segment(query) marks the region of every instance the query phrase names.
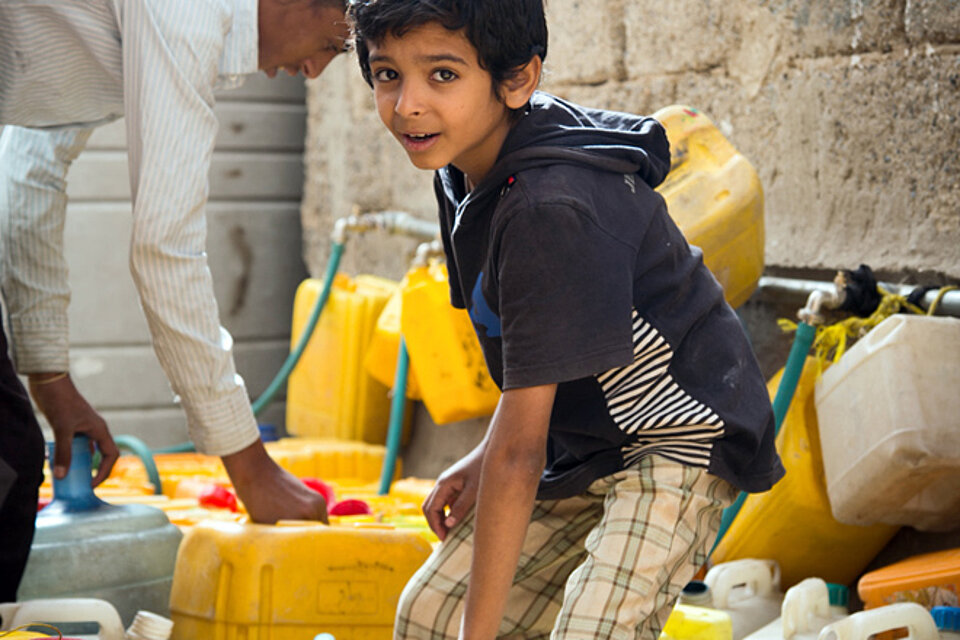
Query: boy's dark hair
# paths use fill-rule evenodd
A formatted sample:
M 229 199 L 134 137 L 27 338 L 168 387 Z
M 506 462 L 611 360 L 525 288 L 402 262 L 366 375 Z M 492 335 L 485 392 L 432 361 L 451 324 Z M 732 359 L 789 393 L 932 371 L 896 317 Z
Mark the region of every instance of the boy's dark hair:
M 538 55 L 545 60 L 547 49 L 547 29 L 542 0 L 352 0 L 348 11 L 353 23 L 356 49 L 363 78 L 372 86 L 368 43 L 378 43 L 388 36 L 401 37 L 411 29 L 435 21 L 451 31 L 463 29 L 467 38 L 477 51 L 480 66 L 491 74 L 495 94 L 500 98 L 500 84 L 515 75 L 517 70 Z

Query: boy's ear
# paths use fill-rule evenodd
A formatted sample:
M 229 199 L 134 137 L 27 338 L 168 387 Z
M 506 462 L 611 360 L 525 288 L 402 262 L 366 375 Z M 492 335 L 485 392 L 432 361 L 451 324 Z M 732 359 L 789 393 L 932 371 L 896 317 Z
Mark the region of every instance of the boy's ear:
M 516 74 L 502 83 L 503 100 L 506 106 L 511 109 L 518 109 L 526 105 L 534 91 L 538 86 L 542 68 L 542 60 L 539 55 L 535 55 L 524 66 L 520 67 Z

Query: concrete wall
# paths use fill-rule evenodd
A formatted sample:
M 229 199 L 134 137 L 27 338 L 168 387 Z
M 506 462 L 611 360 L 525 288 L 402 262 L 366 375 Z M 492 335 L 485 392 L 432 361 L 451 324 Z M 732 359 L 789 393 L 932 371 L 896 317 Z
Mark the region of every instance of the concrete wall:
M 584 104 L 648 114 L 673 102 L 693 105 L 709 116 L 757 168 L 766 196 L 766 262 L 770 273 L 830 277 L 832 271 L 868 263 L 887 278 L 939 282 L 960 280 L 960 0 L 896 0 L 547 0 L 550 42 L 543 88 Z M 333 220 L 352 211 L 401 208 L 431 220 L 435 215 L 430 174 L 413 168 L 397 143 L 383 129 L 374 110 L 371 91 L 360 78 L 355 58 L 345 55 L 308 86 L 307 176 L 302 213 L 309 270 L 321 275 L 328 253 L 328 235 Z M 485 419 L 437 428 L 421 410 L 405 460 L 407 472 L 434 475 L 481 438 Z M 795 310 L 753 299 L 742 310 L 766 375 L 781 367 L 790 343 L 775 327 L 775 318 L 792 315 Z M 349 273 L 368 272 L 400 278 L 413 242 L 374 237 L 350 242 L 343 265 Z
M 960 278 L 960 0 L 694 0 L 547 0 L 551 36 L 544 88 L 585 104 L 646 113 L 672 103 L 685 103 L 705 111 L 756 166 L 766 191 L 767 265 L 791 268 L 837 268 L 865 263 L 886 272 L 936 272 Z M 387 136 L 374 113 L 370 91 L 360 78 L 353 57 L 344 57 L 310 85 L 306 185 L 303 212 L 310 271 L 321 273 L 331 219 L 344 214 L 356 203 L 362 210 L 400 206 L 429 218 L 434 214 L 428 176 L 410 166 L 398 145 Z M 365 248 L 352 250 L 351 267 L 397 274 L 402 268 L 395 259 Z

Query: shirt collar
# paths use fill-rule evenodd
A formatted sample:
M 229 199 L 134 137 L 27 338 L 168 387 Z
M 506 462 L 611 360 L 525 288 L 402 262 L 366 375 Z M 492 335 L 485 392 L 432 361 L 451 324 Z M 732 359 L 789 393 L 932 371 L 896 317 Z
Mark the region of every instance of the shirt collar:
M 258 72 L 258 27 L 257 20 L 258 0 L 233 0 L 233 19 L 231 28 L 225 38 L 223 51 L 219 63 L 219 73 L 223 82 L 229 83 L 238 76 Z

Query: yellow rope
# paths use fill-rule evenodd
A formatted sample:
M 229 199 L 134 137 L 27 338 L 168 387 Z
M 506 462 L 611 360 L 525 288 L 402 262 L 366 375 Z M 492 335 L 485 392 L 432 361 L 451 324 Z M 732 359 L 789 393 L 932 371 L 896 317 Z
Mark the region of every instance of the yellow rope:
M 905 296 L 892 293 L 878 286 L 878 292 L 881 296 L 881 300 L 874 312 L 867 318 L 852 316 L 831 325 L 817 325 L 813 346 L 814 356 L 820 373 L 828 360 L 832 363 L 837 362 L 845 352 L 850 338 L 859 339 L 885 319 L 903 310 L 916 314 L 932 315 L 945 293 L 957 287 L 949 286 L 940 289 L 929 310 L 925 312 L 922 308 L 909 302 Z M 784 319 L 778 319 L 778 325 L 785 333 L 797 330 L 797 323 Z
M 41 623 L 29 623 L 7 631 L 0 631 L 0 639 L 19 631 L 27 631 L 33 628 L 40 627 L 52 630 L 57 634 L 56 638 L 62 640 L 63 636 L 59 629 L 52 625 Z M 55 636 L 46 636 L 52 638 Z

